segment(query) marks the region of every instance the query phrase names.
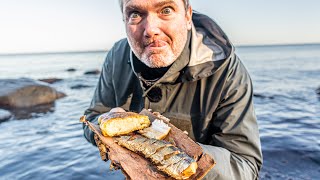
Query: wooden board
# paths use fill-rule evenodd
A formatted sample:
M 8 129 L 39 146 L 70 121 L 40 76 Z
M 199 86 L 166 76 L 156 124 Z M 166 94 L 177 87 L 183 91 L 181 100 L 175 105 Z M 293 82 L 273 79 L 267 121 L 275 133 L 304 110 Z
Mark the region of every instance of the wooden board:
M 95 139 L 98 147 L 100 151 L 101 158 L 104 160 L 110 159 L 112 166 L 116 169 L 121 169 L 127 178 L 127 179 L 138 180 L 156 180 L 173 179 L 157 169 L 155 165 L 154 165 L 147 159 L 127 149 L 122 147 L 115 143 L 112 137 L 106 137 L 102 135 L 99 126 L 93 124 L 87 121 L 86 122 L 89 127 L 95 134 Z M 201 179 L 215 166 L 215 162 L 208 154 L 204 154 L 202 148 L 184 133 L 173 125 L 166 121 L 165 117 L 158 116 L 146 110 L 142 110 L 140 114 L 147 115 L 151 121 L 157 119 L 161 119 L 168 124 L 171 128 L 170 132 L 165 140 L 175 143 L 179 148 L 197 161 L 198 167 L 196 174 L 195 174 L 188 179 Z

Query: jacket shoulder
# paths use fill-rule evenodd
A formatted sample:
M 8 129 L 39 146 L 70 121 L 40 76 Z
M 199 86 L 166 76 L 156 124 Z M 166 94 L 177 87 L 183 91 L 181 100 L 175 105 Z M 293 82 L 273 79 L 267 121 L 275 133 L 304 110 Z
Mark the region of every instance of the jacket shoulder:
M 130 56 L 131 50 L 129 45 L 127 39 L 121 39 L 113 45 L 113 47 L 108 51 L 105 59 L 103 64 L 101 76 L 105 82 L 108 78 L 111 81 L 112 78 L 119 76 L 120 72 L 119 74 L 120 69 L 124 72 L 131 72 L 130 60 Z
M 108 52 L 106 61 L 114 61 L 114 63 L 124 63 L 129 61 L 130 57 L 130 52 L 131 50 L 128 42 L 126 38 L 123 38 L 115 43 L 112 48 Z
M 130 48 L 127 38 L 123 38 L 123 39 L 118 40 L 120 41 L 115 42 L 112 48 L 112 49 L 117 51 L 119 50 L 130 49 Z

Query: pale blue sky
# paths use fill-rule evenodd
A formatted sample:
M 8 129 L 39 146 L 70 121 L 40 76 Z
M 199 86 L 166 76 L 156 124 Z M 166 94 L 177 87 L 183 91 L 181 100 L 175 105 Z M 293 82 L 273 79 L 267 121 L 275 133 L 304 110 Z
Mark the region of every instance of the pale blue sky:
M 38 52 L 72 51 L 85 50 L 106 50 L 110 48 L 114 42 L 121 38 L 125 37 L 124 26 L 121 17 L 121 13 L 118 6 L 117 0 L 0 0 L 0 54 L 7 53 Z M 195 10 L 206 13 L 215 20 L 223 29 L 234 44 L 239 45 L 303 43 L 320 43 L 320 0 L 227 0 L 191 0 L 191 4 Z

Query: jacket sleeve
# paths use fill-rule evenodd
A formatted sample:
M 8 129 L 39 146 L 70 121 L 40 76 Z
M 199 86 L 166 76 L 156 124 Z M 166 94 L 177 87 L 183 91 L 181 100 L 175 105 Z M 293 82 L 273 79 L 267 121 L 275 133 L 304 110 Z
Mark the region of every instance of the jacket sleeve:
M 230 62 L 227 70 L 228 72 L 224 82 L 223 89 L 218 106 L 213 115 L 213 119 L 211 123 L 210 128 L 214 133 L 211 134 L 211 142 L 206 145 L 201 144 L 204 150 L 214 158 L 217 164 L 207 176 L 208 179 L 231 179 L 242 180 L 258 179 L 258 174 L 262 164 L 262 157 L 259 133 L 257 121 L 254 110 L 253 103 L 253 90 L 251 80 L 247 71 L 236 55 Z
M 85 112 L 84 114 L 86 115 L 87 120 L 95 124 L 99 124 L 97 120 L 100 114 L 110 111 L 112 107 L 115 107 L 115 100 L 112 76 L 113 71 L 112 73 L 113 53 L 113 49 L 111 49 L 108 53 L 107 55 L 101 71 L 100 77 L 93 96 L 90 106 Z M 84 135 L 87 140 L 94 145 L 95 145 L 94 134 L 89 128 L 89 127 L 84 124 L 83 125 Z

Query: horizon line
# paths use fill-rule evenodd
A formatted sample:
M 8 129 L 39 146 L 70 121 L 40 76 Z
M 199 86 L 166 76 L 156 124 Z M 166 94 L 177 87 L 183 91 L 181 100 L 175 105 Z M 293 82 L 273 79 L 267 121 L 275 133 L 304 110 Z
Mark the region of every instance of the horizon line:
M 267 44 L 255 44 L 251 45 L 249 44 L 245 44 L 233 45 L 236 47 L 245 47 L 243 48 L 250 47 L 264 47 L 279 46 L 294 46 L 309 45 L 320 45 L 320 42 L 310 42 L 306 43 L 283 43 Z
M 106 49 L 99 49 L 93 50 L 88 49 L 90 50 L 81 50 L 63 51 L 54 51 L 36 52 L 24 52 L 6 53 L 0 53 L 0 56 L 7 56 L 24 55 L 34 55 L 53 54 L 63 54 L 82 53 L 88 53 L 103 52 L 107 52 L 110 50 Z M 240 48 L 260 47 L 264 47 L 279 46 L 292 46 L 311 45 L 320 45 L 320 42 L 314 42 L 310 43 L 285 43 L 267 44 L 251 44 L 253 45 L 242 44 L 234 45 L 235 47 Z

